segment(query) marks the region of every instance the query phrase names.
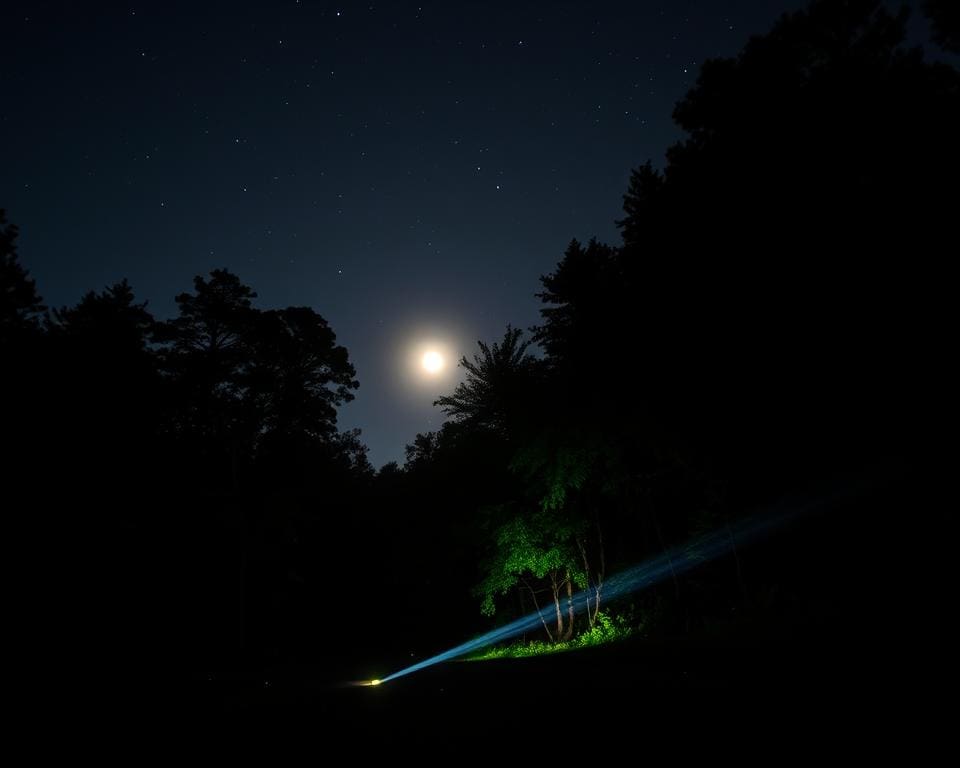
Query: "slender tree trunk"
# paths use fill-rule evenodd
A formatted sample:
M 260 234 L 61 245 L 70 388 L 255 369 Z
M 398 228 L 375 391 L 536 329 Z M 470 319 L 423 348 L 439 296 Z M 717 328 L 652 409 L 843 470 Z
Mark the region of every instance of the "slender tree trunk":
M 595 602 L 593 618 L 591 622 L 591 628 L 595 622 L 599 612 L 601 592 L 605 576 L 606 563 L 605 562 L 605 552 L 603 538 L 598 516 L 595 514 L 598 542 L 600 566 L 595 578 Z
M 588 589 L 594 586 L 594 583 L 592 575 L 585 545 L 581 539 L 577 537 L 577 544 L 580 551 L 586 577 L 588 585 Z M 585 593 L 586 607 L 586 612 L 589 628 L 593 629 L 595 618 L 595 613 L 591 606 L 590 594 L 587 590 Z
M 564 625 L 560 599 L 560 585 L 557 580 L 555 573 L 551 573 L 551 589 L 555 608 L 557 625 L 556 634 L 556 639 L 559 640 L 563 637 L 564 629 Z
M 531 596 L 546 633 L 551 643 L 554 642 L 554 637 L 551 632 L 537 600 L 535 591 L 525 579 L 524 582 L 530 592 Z
M 567 610 L 568 608 L 568 623 L 564 637 L 564 640 L 569 640 L 573 637 L 574 623 L 574 616 L 575 614 L 573 600 L 573 586 L 571 576 L 568 569 L 566 573 Z
M 599 611 L 601 594 L 605 570 L 605 555 L 603 547 L 602 533 L 597 525 L 600 562 L 600 566 L 596 574 L 592 573 L 586 546 L 580 538 L 577 541 L 588 583 L 588 589 L 593 589 L 594 599 L 592 606 L 589 591 L 586 594 L 586 609 L 589 629 L 593 628 Z
M 524 591 L 518 588 L 516 591 L 518 599 L 519 613 L 520 616 L 525 616 L 527 612 L 524 596 Z M 521 634 L 521 642 L 525 644 L 527 640 L 526 633 Z

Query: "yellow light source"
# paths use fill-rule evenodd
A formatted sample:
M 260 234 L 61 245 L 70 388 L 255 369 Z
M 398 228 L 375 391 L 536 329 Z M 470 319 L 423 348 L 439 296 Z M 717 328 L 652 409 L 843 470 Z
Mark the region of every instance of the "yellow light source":
M 374 679 L 370 681 L 370 685 L 372 686 L 376 686 L 381 684 L 381 680 L 377 679 Z
M 440 353 L 434 350 L 431 350 L 424 353 L 421 362 L 425 371 L 430 374 L 435 374 L 440 372 L 444 365 L 444 360 Z

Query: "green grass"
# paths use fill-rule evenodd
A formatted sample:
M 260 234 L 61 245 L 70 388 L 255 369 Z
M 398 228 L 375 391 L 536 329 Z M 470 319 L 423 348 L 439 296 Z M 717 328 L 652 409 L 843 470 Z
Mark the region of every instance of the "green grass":
M 533 657 L 593 647 L 623 640 L 631 636 L 635 631 L 626 620 L 620 617 L 612 617 L 602 611 L 598 616 L 593 628 L 568 641 L 553 643 L 540 641 L 520 642 L 502 646 L 493 646 L 469 657 L 469 660 L 479 661 L 483 660 Z

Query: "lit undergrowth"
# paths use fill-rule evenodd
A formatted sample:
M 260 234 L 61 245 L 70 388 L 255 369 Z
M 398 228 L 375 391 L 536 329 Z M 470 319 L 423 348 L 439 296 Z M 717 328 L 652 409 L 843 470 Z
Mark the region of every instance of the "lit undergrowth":
M 623 617 L 613 617 L 601 612 L 597 616 L 594 626 L 589 630 L 568 641 L 553 643 L 541 641 L 518 642 L 507 645 L 490 647 L 467 659 L 475 661 L 510 658 L 521 658 L 546 655 L 598 646 L 623 640 L 631 636 L 635 631 Z

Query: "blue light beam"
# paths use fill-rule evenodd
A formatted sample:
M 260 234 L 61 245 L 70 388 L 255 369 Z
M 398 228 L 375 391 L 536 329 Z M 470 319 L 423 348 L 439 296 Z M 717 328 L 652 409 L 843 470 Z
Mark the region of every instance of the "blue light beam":
M 604 581 L 602 588 L 602 599 L 609 601 L 648 588 L 663 581 L 672 575 L 678 575 L 711 561 L 741 545 L 760 537 L 821 503 L 808 503 L 787 511 L 748 518 L 695 538 L 686 543 L 673 548 L 650 560 L 621 572 Z M 540 612 L 534 612 L 510 623 L 384 677 L 378 683 L 385 683 L 536 629 L 542 624 Z M 578 616 L 584 611 L 595 594 L 592 588 L 577 592 L 572 598 L 575 612 Z

